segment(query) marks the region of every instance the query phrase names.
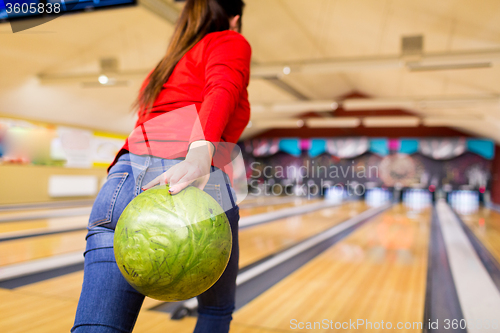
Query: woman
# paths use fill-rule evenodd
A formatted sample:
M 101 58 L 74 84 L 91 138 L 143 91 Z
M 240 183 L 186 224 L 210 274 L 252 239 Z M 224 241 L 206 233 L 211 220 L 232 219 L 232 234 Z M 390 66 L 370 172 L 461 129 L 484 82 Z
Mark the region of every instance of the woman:
M 244 4 L 241 0 L 187 0 L 174 32 L 166 54 L 143 84 L 137 102 L 139 116 L 135 129 L 110 167 L 107 181 L 96 198 L 89 220 L 85 258 L 84 281 L 72 332 L 131 332 L 134 326 L 144 298 L 125 281 L 116 264 L 113 252 L 113 233 L 119 217 L 125 207 L 136 195 L 158 184 L 170 184 L 170 191 L 173 196 L 189 185 L 196 186 L 210 194 L 224 207 L 232 228 L 233 246 L 230 260 L 224 273 L 214 286 L 198 297 L 198 320 L 194 332 L 228 332 L 234 306 L 238 260 L 238 227 L 239 213 L 228 176 L 214 165 L 212 157 L 222 143 L 236 143 L 248 122 L 250 113 L 247 91 L 251 52 L 249 44 L 239 32 L 241 27 L 241 17 Z M 179 126 L 167 128 L 175 116 L 164 122 L 157 120 L 170 115 L 180 115 L 181 120 L 188 119 L 190 105 L 197 115 L 196 123 L 201 129 L 201 135 L 193 135 L 193 129 L 184 139 L 175 134 Z

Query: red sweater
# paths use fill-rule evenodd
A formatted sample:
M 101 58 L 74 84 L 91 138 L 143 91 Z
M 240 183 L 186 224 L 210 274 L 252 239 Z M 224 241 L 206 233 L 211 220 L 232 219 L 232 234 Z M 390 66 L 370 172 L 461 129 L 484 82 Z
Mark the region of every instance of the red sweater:
M 189 143 L 196 140 L 203 139 L 213 142 L 216 146 L 218 142 L 236 143 L 249 121 L 250 115 L 247 88 L 249 83 L 250 69 L 251 47 L 244 37 L 239 33 L 227 30 L 208 34 L 183 56 L 177 65 L 155 101 L 151 112 L 147 115 L 140 111 L 134 130 L 125 142 L 123 149 L 138 155 L 150 155 L 168 159 L 185 157 Z M 147 85 L 147 78 L 142 85 L 142 89 Z

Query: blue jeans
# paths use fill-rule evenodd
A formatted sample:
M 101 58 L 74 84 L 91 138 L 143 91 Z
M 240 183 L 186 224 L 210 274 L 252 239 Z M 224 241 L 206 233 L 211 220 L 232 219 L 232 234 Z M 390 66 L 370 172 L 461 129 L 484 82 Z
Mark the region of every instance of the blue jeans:
M 180 161 L 125 154 L 120 157 L 118 161 L 110 170 L 107 180 L 95 200 L 89 220 L 86 248 L 85 252 L 84 279 L 73 328 L 71 332 L 79 333 L 86 332 L 132 332 L 135 323 L 145 297 L 128 284 L 117 267 L 113 250 L 113 242 L 114 230 L 119 217 L 126 206 L 134 197 L 141 193 L 141 187 Z M 233 240 L 231 256 L 225 271 L 219 280 L 209 289 L 198 297 L 198 319 L 194 332 L 200 333 L 228 332 L 234 306 L 239 253 L 238 234 L 239 208 L 235 203 L 234 191 L 230 188 L 227 176 L 217 168 L 212 168 L 210 179 L 205 189 L 224 209 L 231 225 Z

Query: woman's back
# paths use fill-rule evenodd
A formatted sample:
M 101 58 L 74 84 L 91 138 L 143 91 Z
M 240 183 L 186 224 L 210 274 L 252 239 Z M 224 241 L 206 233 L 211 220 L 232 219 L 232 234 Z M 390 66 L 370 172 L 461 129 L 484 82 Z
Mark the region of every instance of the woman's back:
M 251 52 L 250 46 L 244 37 L 238 33 L 230 30 L 208 34 L 190 50 L 183 57 L 178 63 L 167 82 L 163 84 L 162 90 L 155 101 L 150 113 L 141 113 L 136 124 L 136 130 L 145 124 L 147 140 L 153 144 L 168 141 L 168 127 L 178 129 L 177 125 L 161 119 L 170 119 L 160 115 L 192 105 L 196 107 L 205 140 L 213 142 L 229 142 L 236 143 L 248 123 L 250 115 L 247 88 L 249 80 L 249 72 Z M 144 144 L 144 134 L 138 130 L 133 133 L 129 138 L 125 148 L 139 155 L 148 154 L 147 148 Z M 156 149 L 153 155 L 171 159 L 173 155 L 165 156 L 159 155 Z M 148 83 L 146 79 L 142 87 Z M 187 138 L 191 133 L 186 133 Z M 186 141 L 183 137 L 180 141 Z

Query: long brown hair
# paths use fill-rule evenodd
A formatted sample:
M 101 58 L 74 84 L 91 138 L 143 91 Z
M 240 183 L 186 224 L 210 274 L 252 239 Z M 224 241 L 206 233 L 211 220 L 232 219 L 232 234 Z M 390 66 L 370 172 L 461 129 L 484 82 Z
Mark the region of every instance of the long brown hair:
M 229 18 L 240 15 L 239 23 L 241 28 L 241 17 L 244 5 L 243 0 L 187 0 L 183 10 L 178 20 L 172 37 L 165 56 L 157 65 L 148 78 L 148 83 L 141 91 L 138 98 L 134 104 L 134 107 L 138 107 L 141 112 L 149 112 L 162 88 L 163 84 L 168 80 L 178 62 L 188 51 L 206 35 L 212 32 L 229 30 Z

